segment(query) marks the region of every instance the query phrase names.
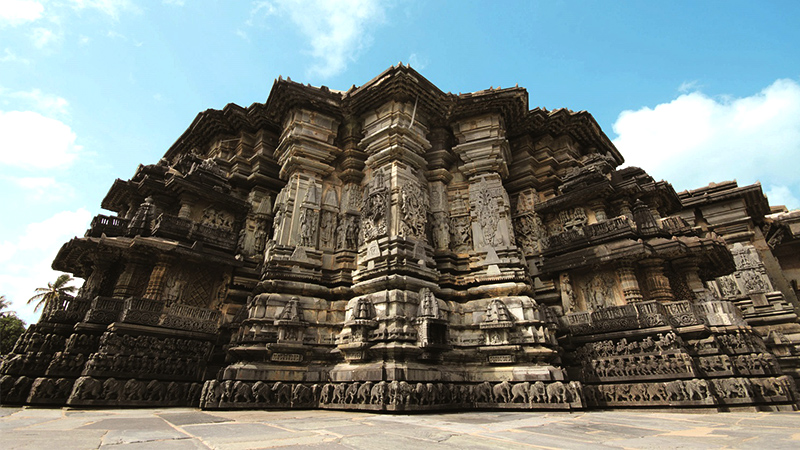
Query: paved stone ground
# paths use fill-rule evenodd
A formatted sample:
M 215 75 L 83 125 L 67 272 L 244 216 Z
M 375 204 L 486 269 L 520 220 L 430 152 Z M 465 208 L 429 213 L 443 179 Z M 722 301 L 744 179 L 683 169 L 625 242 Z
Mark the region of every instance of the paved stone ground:
M 232 449 L 285 448 L 397 450 L 433 447 L 467 449 L 525 448 L 726 448 L 800 449 L 800 412 L 727 413 L 699 414 L 637 411 L 631 412 L 547 413 L 527 412 L 475 412 L 415 415 L 379 415 L 368 413 L 329 411 L 225 411 L 205 412 L 190 408 L 105 410 L 89 410 L 0 407 L 0 448 L 5 450 L 35 448 L 63 450 L 99 448 L 114 449 Z

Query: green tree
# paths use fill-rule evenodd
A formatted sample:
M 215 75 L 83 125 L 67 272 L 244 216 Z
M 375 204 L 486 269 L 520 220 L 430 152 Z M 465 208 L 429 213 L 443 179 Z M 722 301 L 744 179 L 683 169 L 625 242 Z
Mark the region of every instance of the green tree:
M 67 274 L 62 274 L 52 283 L 48 283 L 47 287 L 41 287 L 35 289 L 36 294 L 27 301 L 27 305 L 35 302 L 34 312 L 44 305 L 47 310 L 47 306 L 64 295 L 72 297 L 70 295 L 78 289 L 74 286 L 68 286 L 68 284 L 74 280 L 72 277 Z
M 10 311 L 6 311 L 10 306 L 10 301 L 6 299 L 5 295 L 0 295 L 0 317 L 4 317 L 10 314 L 14 313 Z
M 0 355 L 5 355 L 10 353 L 19 337 L 25 332 L 25 323 L 12 312 L 0 317 Z

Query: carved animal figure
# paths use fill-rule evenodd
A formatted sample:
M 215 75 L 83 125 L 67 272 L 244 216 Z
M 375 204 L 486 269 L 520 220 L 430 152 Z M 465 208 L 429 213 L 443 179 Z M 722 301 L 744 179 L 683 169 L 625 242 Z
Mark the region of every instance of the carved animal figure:
M 385 404 L 386 400 L 387 388 L 387 383 L 384 381 L 380 381 L 374 385 L 371 391 L 370 396 L 370 404 Z
M 69 397 L 70 392 L 71 392 L 74 380 L 67 378 L 59 378 L 55 383 L 57 391 L 55 394 L 55 398 L 65 398 Z
M 272 389 L 273 397 L 276 403 L 281 404 L 290 404 L 291 400 L 291 390 L 290 386 L 279 381 L 273 385 Z
M 389 384 L 389 403 L 393 405 L 401 405 L 408 404 L 411 394 L 411 386 L 407 382 L 403 381 L 399 381 L 395 380 Z
M 357 403 L 361 404 L 365 404 L 369 403 L 371 391 L 373 387 L 373 382 L 367 381 L 359 386 L 356 397 Z
M 570 381 L 567 387 L 567 392 L 569 397 L 567 401 L 574 402 L 578 402 L 584 405 L 583 394 L 583 389 L 581 383 L 577 381 Z
M 203 407 L 218 407 L 221 399 L 223 389 L 222 385 L 219 381 L 215 380 L 210 380 L 204 384 L 203 388 L 203 392 L 201 394 L 201 403 Z
M 329 383 L 322 386 L 319 398 L 320 398 L 320 403 L 325 404 L 330 403 L 332 397 L 332 393 L 334 389 L 333 385 Z
M 106 400 L 118 400 L 123 386 L 121 382 L 113 378 L 109 378 L 103 382 L 103 392 L 102 397 Z
M 518 401 L 522 403 L 529 403 L 529 398 L 530 384 L 529 382 L 515 383 L 511 388 L 511 403 L 517 403 Z
M 271 386 L 263 381 L 258 381 L 253 384 L 251 389 L 253 397 L 253 402 L 261 402 L 266 403 L 270 401 L 271 397 Z
M 634 383 L 630 385 L 629 394 L 629 401 L 636 402 L 644 401 L 646 393 L 646 388 L 645 384 L 641 383 Z
M 294 386 L 292 393 L 292 404 L 305 404 L 313 402 L 313 393 L 311 389 L 303 384 L 297 382 Z
M 233 386 L 233 391 L 232 400 L 235 402 L 253 402 L 254 400 L 252 392 L 252 388 L 249 384 L 242 381 L 236 381 Z
M 129 379 L 125 384 L 123 390 L 125 398 L 130 401 L 139 401 L 143 399 L 143 390 L 142 383 L 134 379 Z
M 332 399 L 331 400 L 332 403 L 343 403 L 346 389 L 346 385 L 343 383 L 339 383 L 334 386 Z
M 51 378 L 41 377 L 35 379 L 31 387 L 30 392 L 27 398 L 27 402 L 31 402 L 35 399 L 47 399 L 51 398 L 55 395 L 56 387 L 54 382 Z
M 529 401 L 532 403 L 545 403 L 547 400 L 547 392 L 545 384 L 541 381 L 536 381 L 530 386 L 529 395 Z
M 682 401 L 686 399 L 686 394 L 685 389 L 682 382 L 677 380 L 665 383 L 665 388 L 667 396 L 666 400 Z
M 662 383 L 648 383 L 645 394 L 647 401 L 663 401 L 667 399 L 667 396 L 664 384 Z
M 507 381 L 503 381 L 493 386 L 492 390 L 493 398 L 494 402 L 499 403 L 508 403 L 511 398 L 511 384 Z
M 157 401 L 161 401 L 165 398 L 166 394 L 166 388 L 165 384 L 157 380 L 151 380 L 148 384 L 146 388 L 146 394 L 147 400 Z
M 475 402 L 492 402 L 492 387 L 488 382 L 484 382 L 474 387 L 474 396 Z
M 699 380 L 695 378 L 688 381 L 683 385 L 686 390 L 686 396 L 687 400 L 704 400 L 709 397 L 710 394 L 708 390 L 708 382 L 705 380 Z
M 188 393 L 186 396 L 188 406 L 197 406 L 199 402 L 199 396 L 201 392 L 202 387 L 199 383 L 195 382 L 190 384 L 188 389 Z M 184 384 L 181 389 L 185 388 Z
M 549 403 L 563 403 L 567 401 L 566 396 L 566 389 L 563 383 L 559 381 L 558 381 L 548 384 L 546 388 L 547 392 L 547 399 Z
M 412 393 L 414 399 L 416 404 L 420 405 L 429 404 L 430 400 L 429 399 L 429 393 L 428 388 L 425 384 L 421 383 L 416 383 L 413 388 Z
M 355 403 L 356 397 L 358 392 L 359 384 L 357 381 L 347 385 L 344 396 L 344 403 L 350 404 Z
M 102 383 L 94 378 L 86 376 L 87 377 L 82 377 L 77 380 L 74 386 L 71 398 L 81 399 L 83 400 L 100 398 L 102 394 Z
M 233 401 L 233 388 L 234 380 L 228 380 L 223 382 L 222 383 L 222 394 L 220 402 L 229 402 Z

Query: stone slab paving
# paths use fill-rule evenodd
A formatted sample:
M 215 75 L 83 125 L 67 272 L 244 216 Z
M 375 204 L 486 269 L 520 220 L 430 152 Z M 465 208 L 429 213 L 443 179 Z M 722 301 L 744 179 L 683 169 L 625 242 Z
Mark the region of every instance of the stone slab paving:
M 398 450 L 427 448 L 480 449 L 571 448 L 661 449 L 665 448 L 702 449 L 711 448 L 800 449 L 800 412 L 743 412 L 703 414 L 649 411 L 616 411 L 577 413 L 559 412 L 475 412 L 440 414 L 384 415 L 354 412 L 324 411 L 225 411 L 205 412 L 190 408 L 143 409 L 115 410 L 0 407 L 0 449 L 141 449 L 246 449 L 281 448 Z

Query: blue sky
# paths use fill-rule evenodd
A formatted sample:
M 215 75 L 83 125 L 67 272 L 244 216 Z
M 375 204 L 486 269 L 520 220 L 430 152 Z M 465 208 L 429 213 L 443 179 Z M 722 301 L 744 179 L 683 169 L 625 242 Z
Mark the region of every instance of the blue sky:
M 28 323 L 38 318 L 24 303 L 37 287 L 57 278 L 49 266 L 62 242 L 84 233 L 114 178 L 130 178 L 139 163 L 155 163 L 201 111 L 233 102 L 245 106 L 266 100 L 274 79 L 281 75 L 297 81 L 344 90 L 364 83 L 394 63 L 407 62 L 443 90 L 457 93 L 517 85 L 528 89 L 531 107 L 589 110 L 626 158 L 626 164 L 641 166 L 658 179 L 670 180 L 678 191 L 734 178 L 742 185 L 760 181 L 772 203 L 800 208 L 800 178 L 797 171 L 800 147 L 800 2 L 672 1 L 668 2 L 574 1 L 462 1 L 374 0 L 333 1 L 51 0 L 0 0 L 0 185 L 3 195 L 0 229 L 0 290 Z

